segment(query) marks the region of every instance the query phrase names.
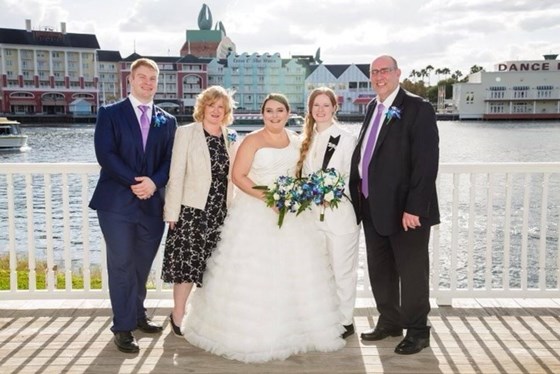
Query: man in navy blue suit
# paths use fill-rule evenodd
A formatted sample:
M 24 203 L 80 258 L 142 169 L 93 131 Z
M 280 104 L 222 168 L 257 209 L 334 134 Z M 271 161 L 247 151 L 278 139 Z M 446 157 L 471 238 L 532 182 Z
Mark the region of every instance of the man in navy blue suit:
M 152 103 L 158 84 L 159 68 L 153 60 L 142 58 L 132 62 L 129 79 L 130 95 L 121 102 L 99 108 L 94 138 L 96 156 L 101 168 L 100 176 L 89 207 L 97 211 L 99 224 L 106 243 L 110 298 L 112 307 L 114 342 L 121 352 L 138 353 L 139 347 L 131 331 L 138 329 L 146 333 L 160 333 L 163 329 L 148 318 L 144 304 L 146 293 L 146 282 L 164 231 L 163 211 L 165 187 L 168 179 L 174 135 L 176 127 L 176 119 Z

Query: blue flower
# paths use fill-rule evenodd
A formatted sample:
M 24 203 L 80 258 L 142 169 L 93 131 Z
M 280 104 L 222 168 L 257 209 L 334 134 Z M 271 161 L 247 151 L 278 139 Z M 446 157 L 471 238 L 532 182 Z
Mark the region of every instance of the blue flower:
M 235 132 L 228 132 L 227 137 L 227 139 L 229 143 L 233 143 L 237 141 L 237 133 Z
M 387 119 L 390 120 L 393 118 L 401 119 L 401 109 L 397 107 L 393 106 L 391 106 L 388 110 L 386 114 Z
M 156 108 L 155 116 L 154 127 L 159 127 L 166 124 L 167 122 L 167 118 L 164 113 L 160 110 Z
M 345 185 L 345 178 L 334 168 L 330 168 L 325 170 L 320 170 L 314 173 L 308 174 L 308 180 L 311 186 L 313 193 L 311 197 L 312 202 L 320 207 L 320 221 L 324 221 L 325 208 L 327 204 L 331 209 L 338 208 L 338 205 L 344 195 Z

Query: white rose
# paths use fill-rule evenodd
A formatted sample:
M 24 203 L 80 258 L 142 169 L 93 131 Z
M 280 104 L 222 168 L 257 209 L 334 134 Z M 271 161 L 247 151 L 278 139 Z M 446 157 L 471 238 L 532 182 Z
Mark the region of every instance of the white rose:
M 334 193 L 331 191 L 324 195 L 324 200 L 328 202 L 332 201 L 335 197 Z

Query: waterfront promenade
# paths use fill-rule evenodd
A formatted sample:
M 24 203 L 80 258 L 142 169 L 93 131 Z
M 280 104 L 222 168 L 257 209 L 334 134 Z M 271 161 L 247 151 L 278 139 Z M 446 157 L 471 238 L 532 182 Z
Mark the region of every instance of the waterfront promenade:
M 389 338 L 379 342 L 363 343 L 356 334 L 349 338 L 345 348 L 333 353 L 308 353 L 293 356 L 284 361 L 275 361 L 263 364 L 246 364 L 211 355 L 170 334 L 167 318 L 173 305 L 171 299 L 148 300 L 149 311 L 155 321 L 164 324 L 164 334 L 154 336 L 136 332 L 141 349 L 139 354 L 123 354 L 115 348 L 109 328 L 111 321 L 109 301 L 105 299 L 29 300 L 0 301 L 0 372 L 4 374 L 13 373 L 280 373 L 528 373 L 560 373 L 560 299 L 544 299 L 456 299 L 450 307 L 439 307 L 434 303 L 429 319 L 432 326 L 431 347 L 411 356 L 401 356 L 393 353 L 394 346 L 399 342 L 399 338 Z M 378 316 L 370 299 L 358 299 L 354 321 L 359 332 L 369 328 Z

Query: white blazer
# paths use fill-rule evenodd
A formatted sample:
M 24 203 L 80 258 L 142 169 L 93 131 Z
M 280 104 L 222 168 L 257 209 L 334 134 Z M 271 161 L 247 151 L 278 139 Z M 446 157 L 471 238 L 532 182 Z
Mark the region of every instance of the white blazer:
M 176 130 L 168 182 L 166 189 L 164 211 L 164 221 L 178 222 L 181 205 L 187 206 L 203 210 L 205 208 L 212 179 L 210 155 L 203 128 L 202 123 L 197 122 L 181 126 Z M 238 135 L 235 131 L 224 126 L 222 130 L 230 160 L 230 166 L 228 174 L 228 183 L 227 200 L 229 205 L 233 196 L 233 184 L 231 177 L 233 163 L 239 140 Z
M 319 221 L 320 208 L 312 204 L 313 213 L 317 218 L 316 222 L 321 229 L 329 231 L 339 235 L 352 233 L 359 231 L 360 227 L 357 223 L 353 207 L 351 203 L 349 189 L 348 187 L 350 172 L 351 159 L 357 140 L 356 136 L 351 133 L 336 122 L 321 134 L 316 133 L 306 157 L 303 167 L 303 175 L 316 171 L 322 168 L 324 157 L 330 137 L 335 138 L 341 136 L 328 163 L 326 168 L 336 168 L 345 178 L 346 185 L 345 195 L 336 209 L 325 208 L 324 222 Z M 319 136 L 324 137 L 322 142 L 318 140 Z

